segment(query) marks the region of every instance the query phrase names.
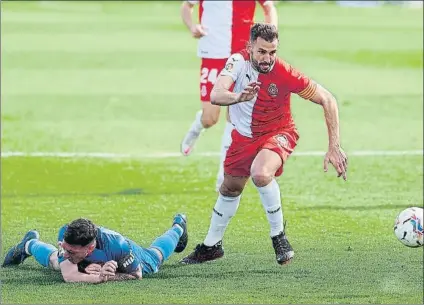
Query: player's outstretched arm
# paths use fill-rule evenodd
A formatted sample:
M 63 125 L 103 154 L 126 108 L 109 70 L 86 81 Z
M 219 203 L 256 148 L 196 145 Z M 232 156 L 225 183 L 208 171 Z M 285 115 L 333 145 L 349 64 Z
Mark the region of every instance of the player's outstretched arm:
M 333 165 L 338 173 L 338 177 L 342 176 L 344 180 L 347 180 L 347 168 L 348 162 L 347 157 L 340 144 L 339 118 L 339 114 L 337 102 L 334 96 L 330 92 L 317 83 L 315 92 L 310 100 L 315 103 L 320 104 L 323 108 L 328 131 L 329 142 L 328 151 L 325 156 L 324 163 L 324 171 L 327 172 L 329 163 Z
M 211 103 L 215 105 L 226 106 L 234 104 L 251 100 L 256 96 L 259 90 L 260 82 L 252 82 L 247 85 L 242 92 L 238 93 L 231 92 L 229 89 L 234 82 L 231 76 L 225 75 L 220 75 L 217 80 L 211 93 Z
M 265 22 L 268 23 L 275 25 L 278 29 L 278 16 L 276 8 L 274 4 L 274 1 L 263 1 L 265 2 L 261 2 L 262 10 L 263 8 Z
M 104 281 L 100 276 L 100 274 L 88 274 L 82 273 L 78 271 L 78 267 L 77 265 L 72 263 L 68 260 L 64 260 L 64 261 L 60 263 L 60 268 L 64 281 L 70 283 L 79 282 L 92 283 L 94 284 L 104 282 Z
M 211 92 L 211 104 L 225 106 L 237 103 L 238 94 L 234 93 L 229 90 L 234 82 L 231 76 L 225 75 L 220 75 L 217 79 Z
M 116 273 L 117 265 L 116 261 L 108 261 L 102 266 L 95 264 L 89 265 L 86 269 L 86 273 L 79 272 L 76 264 L 72 264 L 69 260 L 64 260 L 60 265 L 61 270 L 64 281 L 72 283 L 77 282 L 81 282 L 97 284 L 109 281 L 117 281 L 130 280 L 141 279 L 142 277 L 141 267 L 139 266 L 134 272 L 130 273 Z

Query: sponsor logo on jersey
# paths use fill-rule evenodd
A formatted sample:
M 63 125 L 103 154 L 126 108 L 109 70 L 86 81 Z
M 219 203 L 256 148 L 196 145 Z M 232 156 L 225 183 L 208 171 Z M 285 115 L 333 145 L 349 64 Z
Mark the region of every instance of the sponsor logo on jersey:
M 134 256 L 132 252 L 132 250 L 129 255 L 125 257 L 125 258 L 122 264 L 123 268 L 125 268 L 129 266 L 130 264 L 134 262 Z

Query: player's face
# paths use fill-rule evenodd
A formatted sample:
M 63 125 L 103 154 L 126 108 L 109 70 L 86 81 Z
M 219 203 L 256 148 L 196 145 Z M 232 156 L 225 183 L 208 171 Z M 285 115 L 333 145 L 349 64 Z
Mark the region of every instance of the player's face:
M 278 44 L 278 38 L 271 42 L 269 42 L 259 37 L 258 39 L 249 46 L 250 55 L 252 64 L 257 71 L 261 73 L 268 73 L 271 69 L 275 61 Z
M 77 264 L 85 259 L 92 251 L 95 245 L 91 244 L 90 244 L 86 246 L 72 245 L 65 243 L 67 242 L 62 242 L 62 247 L 64 251 L 64 258 L 69 260 L 72 264 Z

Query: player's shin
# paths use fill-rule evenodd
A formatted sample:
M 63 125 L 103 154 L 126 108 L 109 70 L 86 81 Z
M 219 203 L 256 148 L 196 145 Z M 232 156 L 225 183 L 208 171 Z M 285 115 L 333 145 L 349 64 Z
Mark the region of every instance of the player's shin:
M 204 129 L 204 127 L 201 120 L 203 112 L 202 110 L 201 110 L 196 113 L 196 117 L 194 122 L 192 123 L 181 144 L 181 153 L 185 156 L 186 156 L 190 155 L 198 138 L 200 134 Z
M 50 265 L 50 257 L 53 253 L 57 251 L 57 248 L 54 246 L 35 239 L 28 241 L 25 248 L 26 253 L 32 255 L 38 263 L 45 267 L 53 267 L 51 266 Z
M 281 204 L 280 189 L 278 184 L 276 180 L 272 178 L 272 181 L 267 185 L 263 187 L 257 187 L 264 208 L 270 225 L 270 236 L 272 237 L 277 235 L 283 231 L 283 216 Z
M 221 241 L 224 235 L 226 229 L 231 219 L 235 214 L 238 208 L 240 202 L 241 196 L 233 197 L 224 196 L 221 194 L 219 194 L 217 201 L 213 209 L 210 226 L 208 233 L 203 243 L 207 246 L 212 246 Z
M 224 178 L 224 162 L 226 155 L 228 149 L 231 144 L 232 141 L 231 134 L 234 128 L 234 127 L 231 122 L 226 122 L 225 130 L 224 131 L 221 142 L 221 146 L 220 159 L 218 175 L 217 174 L 216 191 L 218 192 L 220 187 L 223 182 Z
M 167 260 L 174 251 L 183 232 L 182 230 L 179 226 L 175 226 L 171 229 L 170 229 L 162 235 L 160 237 L 156 238 L 154 242 L 152 243 L 150 247 L 156 249 L 160 251 L 163 257 L 163 261 Z
M 190 128 L 190 132 L 191 131 L 194 133 L 199 134 L 204 128 L 204 127 L 201 120 L 203 112 L 204 111 L 200 110 L 196 113 L 195 119 L 192 124 Z

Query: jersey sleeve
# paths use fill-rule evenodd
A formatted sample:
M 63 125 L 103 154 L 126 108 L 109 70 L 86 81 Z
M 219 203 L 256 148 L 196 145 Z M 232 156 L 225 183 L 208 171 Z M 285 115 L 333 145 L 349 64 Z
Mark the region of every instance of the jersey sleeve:
M 308 77 L 290 65 L 288 65 L 287 73 L 288 81 L 289 88 L 290 92 L 297 94 L 301 97 L 305 99 L 311 99 L 315 93 L 317 88 L 317 84 Z
M 66 230 L 67 226 L 66 224 L 59 229 L 58 238 L 58 262 L 59 264 L 65 260 L 64 255 L 64 251 L 61 245 L 64 239 L 64 234 Z
M 120 253 L 118 259 L 117 257 L 118 270 L 119 272 L 126 273 L 132 273 L 136 271 L 140 266 L 141 269 L 141 263 L 137 257 L 136 256 L 131 246 L 128 242 L 128 241 L 123 238 L 119 238 L 119 243 Z
M 220 75 L 225 76 L 229 76 L 234 80 L 232 81 L 236 82 L 240 75 L 244 64 L 244 59 L 242 55 L 238 53 L 234 53 L 236 54 L 231 55 L 228 59 L 223 70 L 221 71 Z

